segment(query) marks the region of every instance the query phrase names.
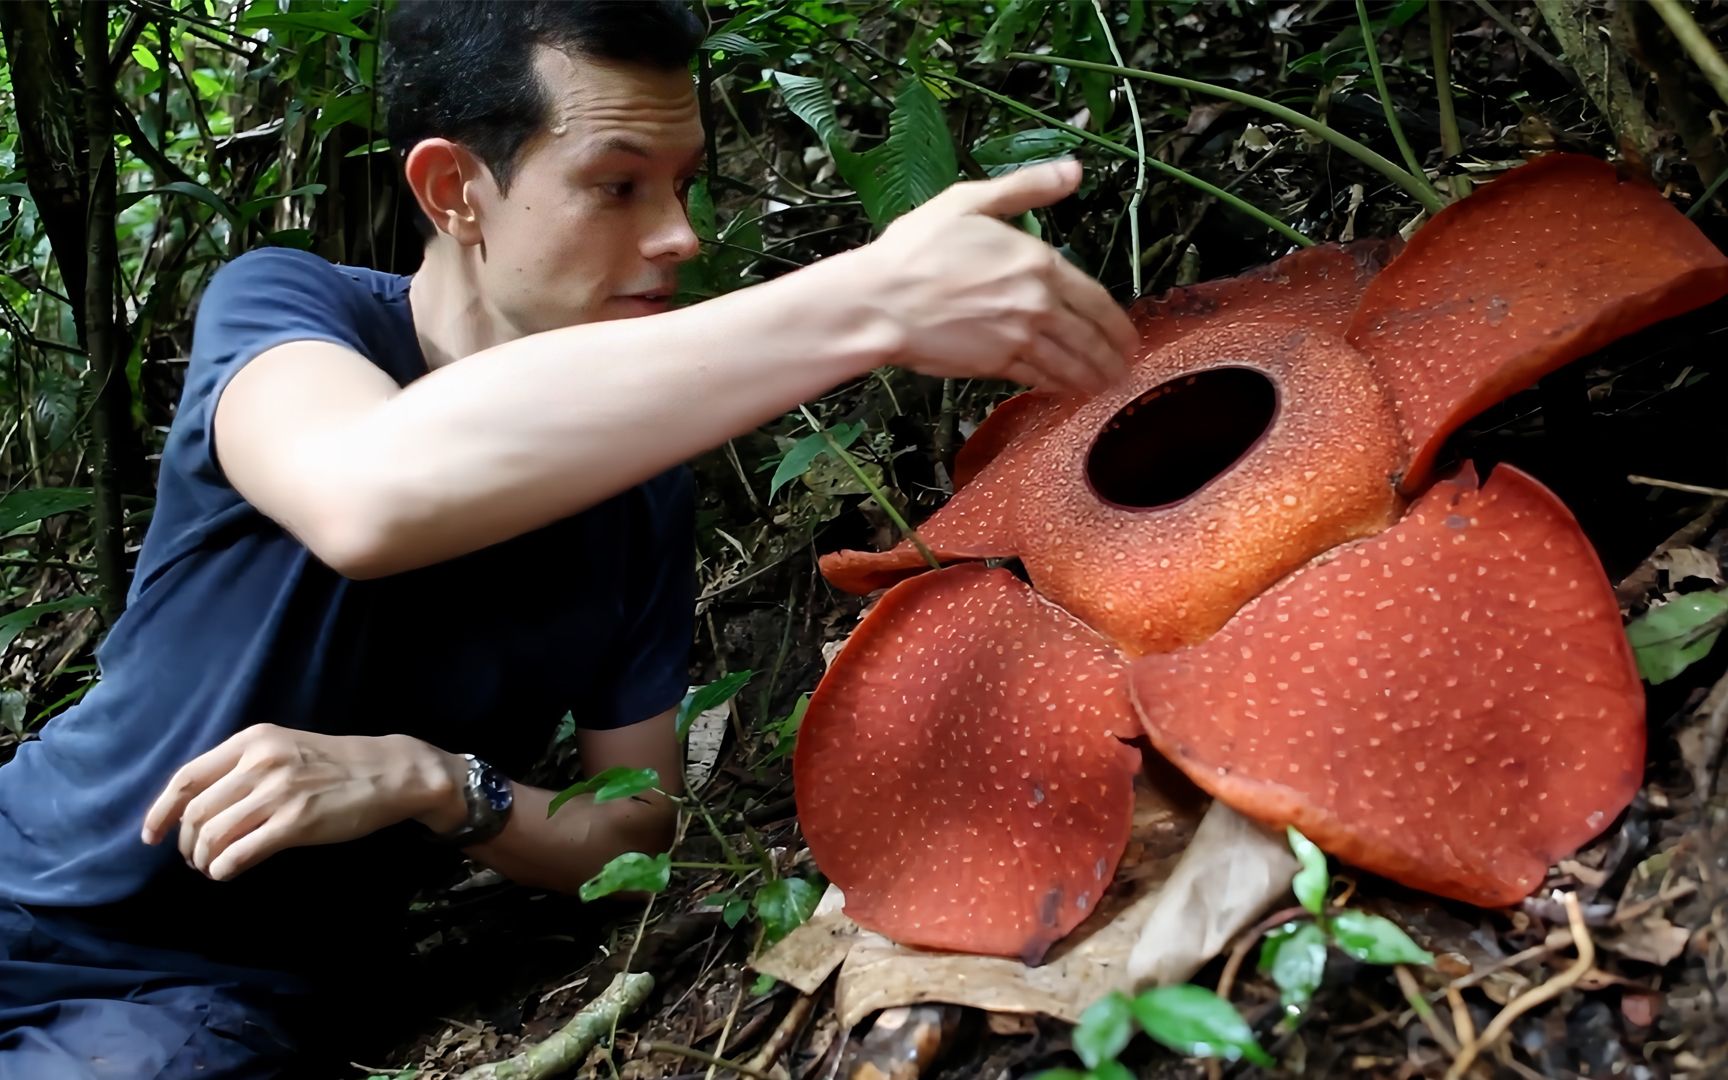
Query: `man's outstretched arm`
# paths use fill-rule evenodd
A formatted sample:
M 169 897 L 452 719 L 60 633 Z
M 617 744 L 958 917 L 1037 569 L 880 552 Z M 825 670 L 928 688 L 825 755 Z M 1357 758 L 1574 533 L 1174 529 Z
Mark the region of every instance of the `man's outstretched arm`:
M 1078 184 L 1079 166 L 1071 162 L 953 186 L 895 223 L 875 242 L 779 278 L 679 311 L 538 333 L 476 353 L 401 387 L 364 358 L 334 343 L 294 342 L 268 349 L 233 376 L 215 407 L 215 445 L 221 468 L 240 493 L 338 571 L 353 577 L 381 576 L 453 558 L 574 514 L 787 411 L 880 364 L 895 364 L 938 376 L 1004 378 L 1036 386 L 1096 389 L 1121 372 L 1137 341 L 1131 323 L 1105 290 L 1048 246 L 997 219 L 1060 200 Z
M 142 834 L 145 843 L 159 843 L 178 824 L 178 847 L 187 864 L 215 880 L 228 880 L 285 849 L 350 841 L 404 821 L 415 820 L 440 833 L 459 826 L 467 813 L 460 788 L 467 768 L 461 758 L 410 736 L 335 736 L 256 724 L 181 767 L 146 814 Z M 516 782 L 511 820 L 495 838 L 466 850 L 471 857 L 519 883 L 573 894 L 611 858 L 628 851 L 661 852 L 672 843 L 675 814 L 671 801 L 656 793 L 596 805 L 590 796 L 573 799 L 548 818 L 547 807 L 556 792 Z M 585 772 L 592 775 L 614 766 L 655 769 L 666 793 L 682 793 L 681 747 L 673 733 L 673 711 L 650 720 L 609 731 L 578 731 L 578 748 Z

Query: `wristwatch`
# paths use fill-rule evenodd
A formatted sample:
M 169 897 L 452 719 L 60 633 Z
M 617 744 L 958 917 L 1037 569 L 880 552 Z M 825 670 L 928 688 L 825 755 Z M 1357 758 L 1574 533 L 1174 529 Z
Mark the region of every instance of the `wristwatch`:
M 467 809 L 467 819 L 457 829 L 437 835 L 443 842 L 459 846 L 466 846 L 484 842 L 496 836 L 507 824 L 513 803 L 513 791 L 509 779 L 497 768 L 472 754 L 463 754 L 467 770 L 462 790 Z

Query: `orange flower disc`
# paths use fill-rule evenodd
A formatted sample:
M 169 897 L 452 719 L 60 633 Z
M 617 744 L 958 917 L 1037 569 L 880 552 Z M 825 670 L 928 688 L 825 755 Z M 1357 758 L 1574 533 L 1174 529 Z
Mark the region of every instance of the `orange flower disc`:
M 1317 554 L 1337 544 L 1378 532 L 1395 521 L 1400 505 L 1390 480 L 1403 462 L 1394 417 L 1369 361 L 1339 339 L 1288 323 L 1245 322 L 1207 326 L 1179 338 L 1137 366 L 1129 382 L 1086 403 L 1044 442 L 1026 468 L 1015 512 L 1015 541 L 1034 587 L 1133 654 L 1160 652 L 1202 640 L 1254 596 Z
M 1526 163 L 1447 208 L 1416 232 L 1404 251 L 1370 285 L 1346 338 L 1381 364 L 1387 388 L 1400 413 L 1402 435 L 1412 454 L 1401 488 L 1413 493 L 1426 482 L 1443 441 L 1465 422 L 1556 369 L 1635 331 L 1728 295 L 1728 259 L 1651 185 L 1622 179 L 1609 164 L 1578 154 L 1550 154 Z
M 1199 646 L 1135 662 L 1131 678 L 1132 701 L 1156 747 L 1205 790 L 1247 815 L 1277 826 L 1293 824 L 1323 849 L 1347 862 L 1415 888 L 1487 907 L 1513 903 L 1532 892 L 1550 865 L 1602 831 L 1633 798 L 1641 782 L 1645 748 L 1643 692 L 1613 594 L 1591 545 L 1559 499 L 1529 476 L 1502 465 L 1480 490 L 1471 472 L 1436 486 L 1415 503 L 1406 519 L 1384 534 L 1327 554 L 1243 609 L 1223 630 Z
M 849 918 L 902 944 L 1039 961 L 1050 946 L 1083 921 L 1101 899 L 1128 841 L 1139 752 L 1120 740 L 1140 733 L 1127 703 L 1124 659 L 1096 634 L 1040 598 L 1009 572 L 971 564 L 922 575 L 890 588 L 848 641 L 808 704 L 793 757 L 798 813 L 811 853 L 826 875 L 843 890 Z
M 1135 302 L 1128 311 L 1140 332 L 1143 351 L 1136 368 L 1154 361 L 1162 347 L 1206 325 L 1291 320 L 1316 330 L 1341 334 L 1369 282 L 1397 249 L 1397 241 L 1373 239 L 1345 245 L 1329 244 L 1309 247 L 1235 277 L 1206 282 Z M 1010 508 L 1041 440 L 1078 409 L 1086 398 L 1029 391 L 1002 402 L 962 446 L 954 461 L 955 496 L 916 528 L 940 562 L 1016 556 Z M 818 566 L 832 585 L 855 594 L 869 593 L 929 568 L 909 540 L 885 552 L 846 550 L 823 555 Z

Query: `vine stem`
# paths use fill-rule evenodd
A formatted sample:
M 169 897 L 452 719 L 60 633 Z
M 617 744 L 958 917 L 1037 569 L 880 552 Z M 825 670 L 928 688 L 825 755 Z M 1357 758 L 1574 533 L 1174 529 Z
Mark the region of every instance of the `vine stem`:
M 1133 295 L 1139 297 L 1142 291 L 1141 245 L 1139 212 L 1146 185 L 1146 156 L 1143 128 L 1133 84 L 1124 79 L 1123 88 L 1130 111 L 1135 136 L 1136 156 L 1136 183 L 1128 208 L 1130 232 L 1131 253 L 1130 263 Z M 1112 55 L 1118 65 L 1126 66 L 1112 31 L 1101 0 L 1093 0 L 1093 6 Z
M 1445 207 L 1439 194 L 1422 176 L 1414 175 L 1360 142 L 1309 116 L 1264 98 L 1225 87 L 1177 76 L 1058 56 L 1013 52 L 1004 59 L 1110 73 L 1203 93 L 1259 109 L 1319 137 L 1358 160 L 1407 192 L 1433 214 Z
M 1677 0 L 1650 0 L 1651 4 L 1724 102 L 1728 104 L 1728 63 L 1712 44 L 1685 6 Z
M 1449 71 L 1449 59 L 1451 38 L 1448 13 L 1442 0 L 1429 0 L 1430 38 L 1443 150 L 1448 160 L 1453 159 L 1462 153 L 1462 140 L 1458 125 Z M 1450 184 L 1453 196 L 1460 199 L 1470 194 L 1471 186 L 1469 177 L 1461 173 L 1451 178 Z
M 1130 147 L 1064 122 L 1049 114 L 958 76 L 930 72 L 925 76 L 961 86 L 983 95 L 1029 118 L 1034 119 L 1127 158 L 1142 160 L 1148 167 L 1205 192 L 1302 246 L 1311 246 L 1316 242 L 1274 216 L 1234 194 L 1194 175 L 1149 156 L 1138 154 Z M 1029 59 L 1043 60 L 1043 57 L 1033 57 Z
M 857 462 L 812 415 L 807 406 L 800 405 L 800 410 L 812 430 L 821 435 L 829 451 L 844 462 L 877 503 L 888 515 L 897 528 L 911 541 L 932 569 L 942 569 L 941 564 L 916 531 L 898 512 L 878 485 L 872 481 Z
M 1364 45 L 1371 72 L 1389 129 L 1411 175 L 1430 189 L 1435 199 L 1439 199 L 1438 191 L 1433 191 L 1419 160 L 1411 146 L 1396 115 L 1396 110 L 1387 88 L 1376 39 L 1371 26 L 1366 7 L 1366 0 L 1356 0 L 1356 7 Z
M 637 1048 L 645 1055 L 663 1053 L 734 1072 L 758 1080 L 771 1080 L 770 1074 L 747 1065 L 729 1060 L 692 1048 L 672 1043 L 645 1041 Z

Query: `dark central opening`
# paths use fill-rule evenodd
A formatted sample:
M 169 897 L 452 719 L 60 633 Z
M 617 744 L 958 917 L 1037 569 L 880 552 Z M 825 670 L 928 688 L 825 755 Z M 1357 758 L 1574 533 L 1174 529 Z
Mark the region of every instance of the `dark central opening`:
M 1096 493 L 1107 501 L 1130 508 L 1158 507 L 1181 501 L 1233 466 L 1265 434 L 1277 410 L 1277 392 L 1272 382 L 1258 371 L 1232 367 L 1196 373 L 1155 387 L 1123 407 L 1097 436 L 1087 461 L 1087 477 Z

